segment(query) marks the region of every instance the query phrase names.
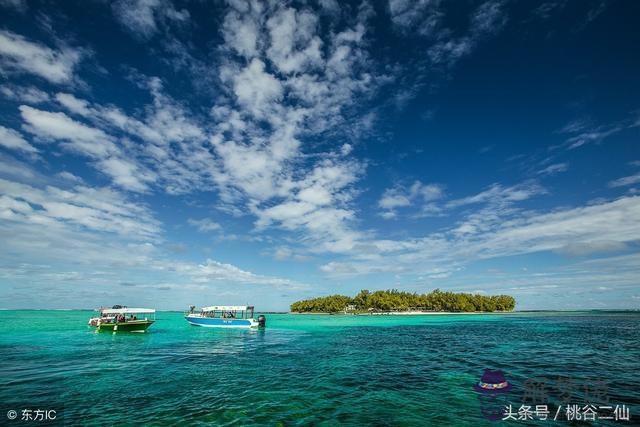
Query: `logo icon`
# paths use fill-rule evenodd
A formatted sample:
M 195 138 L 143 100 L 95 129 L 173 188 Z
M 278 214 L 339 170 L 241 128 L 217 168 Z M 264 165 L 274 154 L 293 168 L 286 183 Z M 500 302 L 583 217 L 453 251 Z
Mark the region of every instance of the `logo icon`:
M 487 419 L 491 421 L 496 421 L 502 419 L 505 407 L 508 403 L 507 397 L 513 386 L 506 380 L 502 370 L 497 370 L 485 369 L 479 381 L 474 384 L 473 388 L 478 394 L 478 398 L 482 415 Z

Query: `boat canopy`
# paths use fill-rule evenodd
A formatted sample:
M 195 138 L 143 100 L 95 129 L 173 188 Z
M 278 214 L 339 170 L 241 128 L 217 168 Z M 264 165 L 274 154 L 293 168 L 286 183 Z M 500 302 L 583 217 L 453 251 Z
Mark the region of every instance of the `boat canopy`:
M 121 308 L 117 309 L 103 309 L 100 311 L 104 314 L 134 314 L 151 313 L 155 313 L 156 311 L 155 309 L 141 308 Z
M 203 307 L 201 310 L 205 312 L 216 311 L 242 311 L 251 310 L 255 307 L 251 306 L 210 306 L 208 307 Z

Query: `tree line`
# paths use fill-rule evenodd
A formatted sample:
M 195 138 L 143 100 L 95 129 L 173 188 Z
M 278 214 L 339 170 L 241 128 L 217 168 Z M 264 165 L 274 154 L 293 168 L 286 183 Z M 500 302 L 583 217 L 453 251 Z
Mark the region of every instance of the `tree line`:
M 362 290 L 353 298 L 342 295 L 334 295 L 298 301 L 290 306 L 292 312 L 305 312 L 334 313 L 346 311 L 355 311 L 359 312 L 372 311 L 400 311 L 421 310 L 426 311 L 477 312 L 511 311 L 515 308 L 515 299 L 507 295 L 501 295 L 485 296 L 477 294 L 445 292 L 438 289 L 426 294 L 404 292 L 393 289 L 394 290 L 382 290 L 371 292 L 367 290 Z

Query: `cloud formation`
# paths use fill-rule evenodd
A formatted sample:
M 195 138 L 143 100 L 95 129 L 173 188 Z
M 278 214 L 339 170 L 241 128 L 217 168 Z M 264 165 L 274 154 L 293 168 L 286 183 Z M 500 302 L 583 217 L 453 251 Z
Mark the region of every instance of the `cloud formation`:
M 21 134 L 17 131 L 0 126 L 0 145 L 7 148 L 14 150 L 22 151 L 28 153 L 36 153 L 38 150 L 25 140 Z
M 621 251 L 627 248 L 627 243 L 640 242 L 640 225 L 636 219 L 640 211 L 640 197 L 636 196 L 548 213 L 512 209 L 493 205 L 468 215 L 457 227 L 418 238 L 403 240 L 372 240 L 356 247 L 350 255 L 351 261 L 327 263 L 321 267 L 324 272 L 336 277 L 364 275 L 385 272 L 413 274 L 427 274 L 436 268 L 446 271 L 453 271 L 463 263 L 486 259 L 548 251 L 555 251 L 576 256 L 602 252 Z
M 31 41 L 20 35 L 6 30 L 0 30 L 0 72 L 4 74 L 27 73 L 35 75 L 55 84 L 69 84 L 75 79 L 75 70 L 83 56 L 83 51 L 64 46 L 59 49 L 53 49 L 36 42 Z
M 119 0 L 112 4 L 113 13 L 122 26 L 129 31 L 135 36 L 143 40 L 149 38 L 159 31 L 159 27 L 172 23 L 176 23 L 180 24 L 188 21 L 190 17 L 189 13 L 186 9 L 176 10 L 170 1 L 166 0 L 135 0 L 131 1 Z
M 386 219 L 396 218 L 397 214 L 396 209 L 410 206 L 415 202 L 419 202 L 422 206 L 422 214 L 428 213 L 433 214 L 440 212 L 440 208 L 432 202 L 443 197 L 444 193 L 444 189 L 442 185 L 438 184 L 424 184 L 418 180 L 413 183 L 409 188 L 405 188 L 398 186 L 392 188 L 386 189 L 378 203 L 378 207 L 382 208 L 381 216 Z
M 640 125 L 637 116 L 607 123 L 579 118 L 547 137 L 560 140 L 559 150 L 540 148 L 545 154 L 515 153 L 522 160 L 517 171 L 507 159 L 529 142 L 507 126 L 495 126 L 515 141 L 501 141 L 502 134 L 463 136 L 452 164 L 440 165 L 432 148 L 447 140 L 451 123 L 462 123 L 447 97 L 435 94 L 466 65 L 462 59 L 482 52 L 482 45 L 494 39 L 491 48 L 502 53 L 500 33 L 522 23 L 513 2 L 485 0 L 464 8 L 438 0 L 390 0 L 386 3 L 294 2 L 237 0 L 198 5 L 164 0 L 139 0 L 87 5 L 105 13 L 103 24 L 131 44 L 114 48 L 86 29 L 40 11 L 42 6 L 28 4 L 38 18 L 32 28 L 12 23 L 0 32 L 0 95 L 5 103 L 0 130 L 0 235 L 4 243 L 0 291 L 55 281 L 67 291 L 82 281 L 82 291 L 95 298 L 97 284 L 118 283 L 134 290 L 170 291 L 172 295 L 239 295 L 254 284 L 283 289 L 308 289 L 311 280 L 321 292 L 335 291 L 336 278 L 345 286 L 425 286 L 434 282 L 451 285 L 479 262 L 542 252 L 563 262 L 579 264 L 591 257 L 622 257 L 638 249 L 638 174 L 594 174 L 588 191 L 568 197 L 562 186 L 582 170 L 579 157 L 609 138 L 621 140 Z M 508 284 L 519 292 L 534 292 L 521 276 L 513 275 Z M 267 274 L 274 258 L 291 278 Z M 478 114 L 467 122 L 490 128 L 490 115 Z M 538 17 L 546 17 L 566 7 L 536 7 Z M 560 286 L 541 278 L 529 278 L 538 286 Z M 476 74 L 465 74 L 463 84 L 472 82 Z M 618 281 L 628 287 L 632 272 Z M 554 278 L 566 285 L 559 272 Z

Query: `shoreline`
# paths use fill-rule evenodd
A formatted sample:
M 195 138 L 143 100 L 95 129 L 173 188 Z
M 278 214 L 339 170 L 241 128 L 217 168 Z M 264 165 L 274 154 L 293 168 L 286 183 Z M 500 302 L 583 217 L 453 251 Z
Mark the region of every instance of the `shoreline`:
M 356 313 L 348 313 L 340 312 L 336 313 L 316 312 L 290 312 L 287 314 L 296 315 L 323 315 L 346 316 L 408 316 L 431 315 L 477 315 L 512 314 L 519 313 L 514 311 L 508 312 L 503 311 L 487 312 L 461 312 L 439 311 L 404 311 L 402 312 L 378 312 Z

